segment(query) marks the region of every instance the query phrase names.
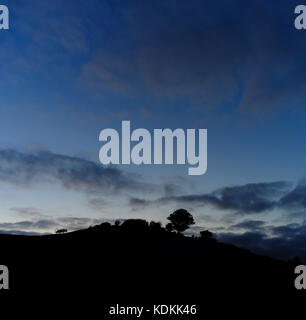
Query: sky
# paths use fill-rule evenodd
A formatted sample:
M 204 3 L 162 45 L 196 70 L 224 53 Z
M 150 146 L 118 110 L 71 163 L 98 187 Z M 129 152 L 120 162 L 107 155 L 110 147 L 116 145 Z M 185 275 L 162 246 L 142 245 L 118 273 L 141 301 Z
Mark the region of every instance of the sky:
M 221 240 L 249 248 L 254 251 L 287 259 L 295 255 L 306 256 L 304 245 L 306 238 L 305 122 L 306 78 L 306 31 L 294 29 L 294 8 L 301 3 L 297 1 L 209 1 L 163 1 L 71 0 L 59 1 L 20 0 L 10 1 L 2 0 L 10 9 L 10 29 L 0 32 L 0 232 L 30 234 L 48 233 L 63 227 L 74 230 L 105 221 L 136 218 L 166 222 L 166 217 L 176 209 L 183 207 L 193 214 L 197 223 L 189 232 L 209 229 Z M 203 176 L 187 176 L 187 166 L 168 165 L 148 166 L 122 165 L 105 167 L 99 161 L 99 132 L 106 128 L 120 129 L 122 120 L 130 120 L 132 128 L 208 129 L 208 171 Z

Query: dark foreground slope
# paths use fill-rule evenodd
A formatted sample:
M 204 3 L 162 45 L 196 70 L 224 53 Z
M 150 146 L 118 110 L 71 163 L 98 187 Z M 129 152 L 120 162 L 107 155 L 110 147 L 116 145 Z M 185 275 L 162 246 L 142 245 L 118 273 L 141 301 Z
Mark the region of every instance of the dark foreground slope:
M 46 304 L 59 302 L 67 305 L 72 302 L 81 308 L 89 304 L 93 308 L 108 304 L 125 303 L 136 304 L 165 303 L 198 304 L 206 312 L 218 313 L 224 308 L 237 312 L 241 305 L 254 308 L 253 312 L 259 312 L 258 307 L 266 305 L 273 311 L 275 307 L 279 309 L 287 307 L 287 294 L 294 295 L 298 294 L 294 287 L 294 268 L 292 264 L 253 254 L 249 251 L 209 239 L 192 238 L 167 232 L 163 229 L 139 228 L 134 226 L 122 227 L 105 225 L 66 234 L 35 237 L 7 235 L 0 235 L 0 264 L 6 264 L 10 270 L 10 290 L 7 294 L 12 298 L 32 301 L 43 300 Z M 274 306 L 272 297 L 277 298 Z M 219 310 L 216 305 L 223 306 Z

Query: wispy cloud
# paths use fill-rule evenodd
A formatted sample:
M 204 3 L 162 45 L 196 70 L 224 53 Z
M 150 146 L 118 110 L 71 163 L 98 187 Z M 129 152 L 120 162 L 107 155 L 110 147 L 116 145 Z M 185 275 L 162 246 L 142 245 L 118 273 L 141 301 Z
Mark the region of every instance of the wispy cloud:
M 143 209 L 148 206 L 151 205 L 152 201 L 138 198 L 134 197 L 131 197 L 129 200 L 129 204 L 132 209 L 135 210 Z
M 29 217 L 33 218 L 44 217 L 44 215 L 37 209 L 33 207 L 13 207 L 9 209 L 11 210 L 10 211 L 18 215 L 18 216 L 25 217 L 29 218 Z
M 32 230 L 49 230 L 58 226 L 58 222 L 57 224 L 54 220 L 43 219 L 45 220 L 38 220 L 30 221 L 32 220 L 27 220 L 11 223 L 0 223 L 0 229 L 8 231 L 21 230 L 19 231 Z
M 138 94 L 139 92 L 155 96 L 178 99 L 188 97 L 195 104 L 214 107 L 226 102 L 233 101 L 236 109 L 243 112 L 255 112 L 288 107 L 288 100 L 295 104 L 300 104 L 306 88 L 303 54 L 305 45 L 292 26 L 294 3 L 284 2 L 272 7 L 263 2 L 255 3 L 249 2 L 242 5 L 241 1 L 232 0 L 222 4 L 212 1 L 185 3 L 157 2 L 153 3 L 143 2 L 135 7 L 128 4 L 123 4 L 122 11 L 113 9 L 111 16 L 115 22 L 119 17 L 125 28 L 125 39 L 115 40 L 110 47 L 101 46 L 83 66 L 81 77 L 95 91 L 112 91 L 122 94 Z M 260 25 L 250 23 L 250 21 L 261 21 Z M 117 50 L 125 44 L 125 50 Z
M 287 194 L 283 196 L 281 200 L 280 201 L 281 205 L 287 208 L 306 209 L 306 184 L 305 180 L 302 180 L 294 189 Z
M 266 212 L 280 205 L 279 199 L 288 192 L 290 192 L 291 183 L 279 181 L 279 182 L 246 184 L 241 186 L 225 187 L 216 190 L 210 193 L 204 194 L 195 194 L 163 197 L 155 200 L 149 200 L 143 201 L 140 199 L 134 200 L 130 203 L 133 205 L 142 204 L 143 206 L 156 205 L 161 205 L 171 203 L 175 203 L 188 205 L 192 205 L 196 207 L 203 206 L 211 206 L 219 210 L 228 210 L 240 215 Z
M 71 189 L 87 193 L 112 193 L 124 191 L 146 190 L 148 191 L 154 189 L 153 185 L 141 181 L 140 176 L 126 173 L 116 168 L 110 167 L 105 167 L 95 162 L 74 157 L 47 152 L 25 153 L 10 149 L 12 150 L 0 150 L 0 181 L 25 186 L 35 183 L 42 182 L 57 182 L 67 189 Z

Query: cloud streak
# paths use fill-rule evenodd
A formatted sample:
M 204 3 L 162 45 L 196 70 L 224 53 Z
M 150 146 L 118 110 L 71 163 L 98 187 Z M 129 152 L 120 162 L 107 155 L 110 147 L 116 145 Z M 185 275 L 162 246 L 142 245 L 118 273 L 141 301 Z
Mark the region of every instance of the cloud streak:
M 301 209 L 306 208 L 306 184 L 304 180 L 297 185 L 294 189 L 284 196 L 281 198 L 280 202 L 283 207 L 290 208 L 294 208 Z
M 274 209 L 275 207 L 279 207 L 279 199 L 290 190 L 290 183 L 281 181 L 279 182 L 246 184 L 241 186 L 225 187 L 216 190 L 211 193 L 205 194 L 197 194 L 177 196 L 172 196 L 160 198 L 154 201 L 143 201 L 141 204 L 141 199 L 138 199 L 138 203 L 146 206 L 160 204 L 175 203 L 198 206 L 211 206 L 219 210 L 231 210 L 240 215 L 256 213 L 262 213 Z
M 186 205 L 196 207 L 202 207 L 209 206 L 222 211 L 231 211 L 239 215 L 257 214 L 267 212 L 276 208 L 286 211 L 290 211 L 298 209 L 302 211 L 293 214 L 297 217 L 301 217 L 305 216 L 306 202 L 306 186 L 305 181 L 302 181 L 292 188 L 292 183 L 284 181 L 264 183 L 253 183 L 237 186 L 233 186 L 220 188 L 210 193 L 202 194 L 194 194 L 174 196 L 174 195 L 163 197 L 153 200 L 142 199 L 134 197 L 130 199 L 130 205 L 135 208 L 143 208 L 151 206 L 156 206 L 174 203 L 182 205 Z
M 128 174 L 116 168 L 103 166 L 94 162 L 75 157 L 57 154 L 49 152 L 25 153 L 10 149 L 11 150 L 0 150 L 0 181 L 14 184 L 24 186 L 42 182 L 59 182 L 63 187 L 87 193 L 114 193 L 123 191 L 150 190 L 154 189 L 153 185 L 141 182 L 139 178 L 131 174 Z

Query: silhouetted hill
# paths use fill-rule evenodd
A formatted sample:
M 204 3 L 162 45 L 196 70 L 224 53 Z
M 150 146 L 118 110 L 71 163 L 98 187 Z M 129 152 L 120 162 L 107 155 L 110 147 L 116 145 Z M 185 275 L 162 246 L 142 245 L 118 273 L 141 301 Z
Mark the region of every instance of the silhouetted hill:
M 282 297 L 291 292 L 295 294 L 293 264 L 254 254 L 245 249 L 218 242 L 211 238 L 201 238 L 187 237 L 173 232 L 169 232 L 157 225 L 138 220 L 124 222 L 120 227 L 106 223 L 101 225 L 69 233 L 39 236 L 0 235 L 1 263 L 8 265 L 11 273 L 11 289 L 10 294 L 18 297 L 45 294 L 55 296 L 64 294 L 86 298 L 93 302 L 102 298 L 104 302 L 119 303 L 120 301 L 138 303 L 168 303 L 173 300 L 177 303 L 192 303 L 205 304 L 207 299 L 218 300 L 225 298 L 224 304 L 230 296 L 247 300 L 243 303 L 248 303 L 253 299 L 264 300 L 272 294 Z
M 40 236 L 0 235 L 1 255 L 2 259 L 6 257 L 11 258 L 13 253 L 15 259 L 23 261 L 25 255 L 39 263 L 43 259 L 57 261 L 64 261 L 69 259 L 102 259 L 107 257 L 112 258 L 104 262 L 108 264 L 114 264 L 118 261 L 130 264 L 146 263 L 161 264 L 187 264 L 214 265 L 218 264 L 231 265 L 243 265 L 253 264 L 264 265 L 268 264 L 278 267 L 288 266 L 288 263 L 268 257 L 255 254 L 246 249 L 236 247 L 232 245 L 218 242 L 214 239 L 203 239 L 199 237 L 189 237 L 173 232 L 168 232 L 162 228 L 154 230 L 147 226 L 124 225 L 117 227 L 105 224 L 86 229 L 63 234 L 46 235 Z M 127 223 L 133 220 L 126 220 Z

